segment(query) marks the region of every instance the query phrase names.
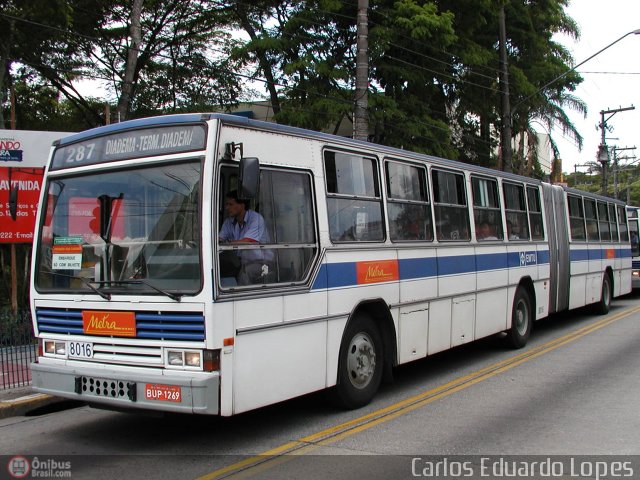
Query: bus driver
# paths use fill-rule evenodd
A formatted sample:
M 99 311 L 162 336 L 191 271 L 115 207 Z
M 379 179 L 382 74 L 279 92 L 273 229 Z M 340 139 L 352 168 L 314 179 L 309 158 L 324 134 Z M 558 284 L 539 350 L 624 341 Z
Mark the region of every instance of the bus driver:
M 249 201 L 238 198 L 237 190 L 232 190 L 225 195 L 225 209 L 227 216 L 222 226 L 219 236 L 220 242 L 236 245 L 247 244 L 266 244 L 271 242 L 265 226 L 264 218 L 256 211 L 249 209 Z M 240 258 L 240 269 L 237 276 L 238 284 L 245 285 L 261 282 L 268 273 L 273 261 L 273 252 L 269 250 L 257 249 L 239 250 L 236 255 Z

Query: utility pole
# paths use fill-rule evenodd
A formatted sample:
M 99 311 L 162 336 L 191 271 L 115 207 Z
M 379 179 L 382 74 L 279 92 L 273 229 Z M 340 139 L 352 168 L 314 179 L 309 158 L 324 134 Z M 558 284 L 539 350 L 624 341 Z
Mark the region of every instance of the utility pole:
M 16 245 L 12 241 L 10 248 L 11 270 L 11 309 L 13 314 L 16 315 L 18 310 L 17 291 L 18 290 L 17 283 L 17 260 Z M 11 130 L 16 130 L 16 108 L 15 89 L 13 84 L 10 85 L 10 122 Z M 9 185 L 9 191 L 11 191 L 11 185 Z M 9 178 L 11 178 L 10 173 L 9 174 Z M 11 170 L 10 166 L 9 173 Z
M 622 151 L 629 150 L 633 150 L 637 147 L 624 147 L 623 148 L 615 147 L 611 149 L 613 153 L 614 163 L 613 169 L 614 181 L 614 198 L 617 199 L 619 198 L 619 190 L 618 179 L 619 167 L 618 162 L 621 158 L 617 156 L 617 152 Z
M 356 77 L 354 122 L 354 129 L 353 136 L 355 139 L 367 141 L 369 132 L 368 117 L 368 89 L 369 77 L 368 54 L 368 14 L 369 0 L 358 0 L 357 27 Z
M 513 172 L 512 161 L 512 149 L 511 144 L 512 128 L 512 114 L 510 106 L 510 97 L 508 75 L 508 63 L 506 47 L 506 22 L 505 17 L 504 4 L 502 4 L 500 9 L 499 22 L 500 58 L 500 89 L 502 109 L 501 149 L 501 158 L 499 164 L 499 169 L 504 171 Z
M 608 166 L 610 162 L 608 148 L 606 142 L 607 123 L 616 113 L 624 111 L 634 110 L 636 108 L 633 106 L 609 110 L 604 110 L 600 112 L 601 116 L 601 123 L 598 125 L 601 130 L 601 142 L 598 148 L 597 160 L 602 164 L 602 179 L 601 192 L 603 196 L 607 196 L 608 180 Z M 605 118 L 606 115 L 610 115 L 609 116 Z

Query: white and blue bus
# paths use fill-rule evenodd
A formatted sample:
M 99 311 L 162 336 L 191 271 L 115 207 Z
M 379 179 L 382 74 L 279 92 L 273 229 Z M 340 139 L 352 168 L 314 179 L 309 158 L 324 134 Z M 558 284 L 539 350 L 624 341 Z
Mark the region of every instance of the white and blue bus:
M 640 246 L 639 242 L 640 228 L 640 208 L 633 206 L 627 206 L 627 210 L 632 260 L 632 288 L 636 289 L 640 288 Z
M 625 204 L 611 199 L 489 169 L 311 131 L 220 114 L 186 114 L 129 121 L 73 135 L 54 143 L 42 191 L 33 253 L 31 303 L 40 356 L 32 368 L 34 390 L 110 408 L 159 410 L 228 416 L 328 388 L 338 402 L 351 409 L 367 404 L 395 367 L 500 332 L 515 348 L 526 345 L 534 321 L 554 313 L 591 304 L 601 313 L 608 312 L 612 298 L 631 291 L 631 254 Z M 239 244 L 220 242 L 227 194 L 232 191 L 263 219 L 268 242 Z M 236 264 L 247 257 L 257 263 L 256 276 L 239 278 Z

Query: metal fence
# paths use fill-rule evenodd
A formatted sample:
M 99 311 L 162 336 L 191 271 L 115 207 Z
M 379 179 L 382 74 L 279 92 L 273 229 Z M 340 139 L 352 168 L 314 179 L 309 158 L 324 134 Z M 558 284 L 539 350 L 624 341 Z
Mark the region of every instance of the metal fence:
M 0 389 L 6 389 L 29 385 L 31 381 L 30 364 L 37 359 L 37 343 L 34 337 L 30 311 L 20 311 L 16 314 L 3 310 L 0 313 Z

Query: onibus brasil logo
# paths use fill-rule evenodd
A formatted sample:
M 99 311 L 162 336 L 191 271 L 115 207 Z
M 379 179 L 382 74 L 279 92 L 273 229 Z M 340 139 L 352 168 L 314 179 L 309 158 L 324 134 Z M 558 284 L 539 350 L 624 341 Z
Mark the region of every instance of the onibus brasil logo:
M 71 462 L 56 460 L 51 458 L 45 459 L 41 459 L 34 457 L 30 460 L 23 456 L 19 455 L 10 458 L 7 467 L 8 472 L 12 478 L 16 478 L 20 479 L 25 478 L 31 473 L 31 477 L 56 478 L 71 478 Z

